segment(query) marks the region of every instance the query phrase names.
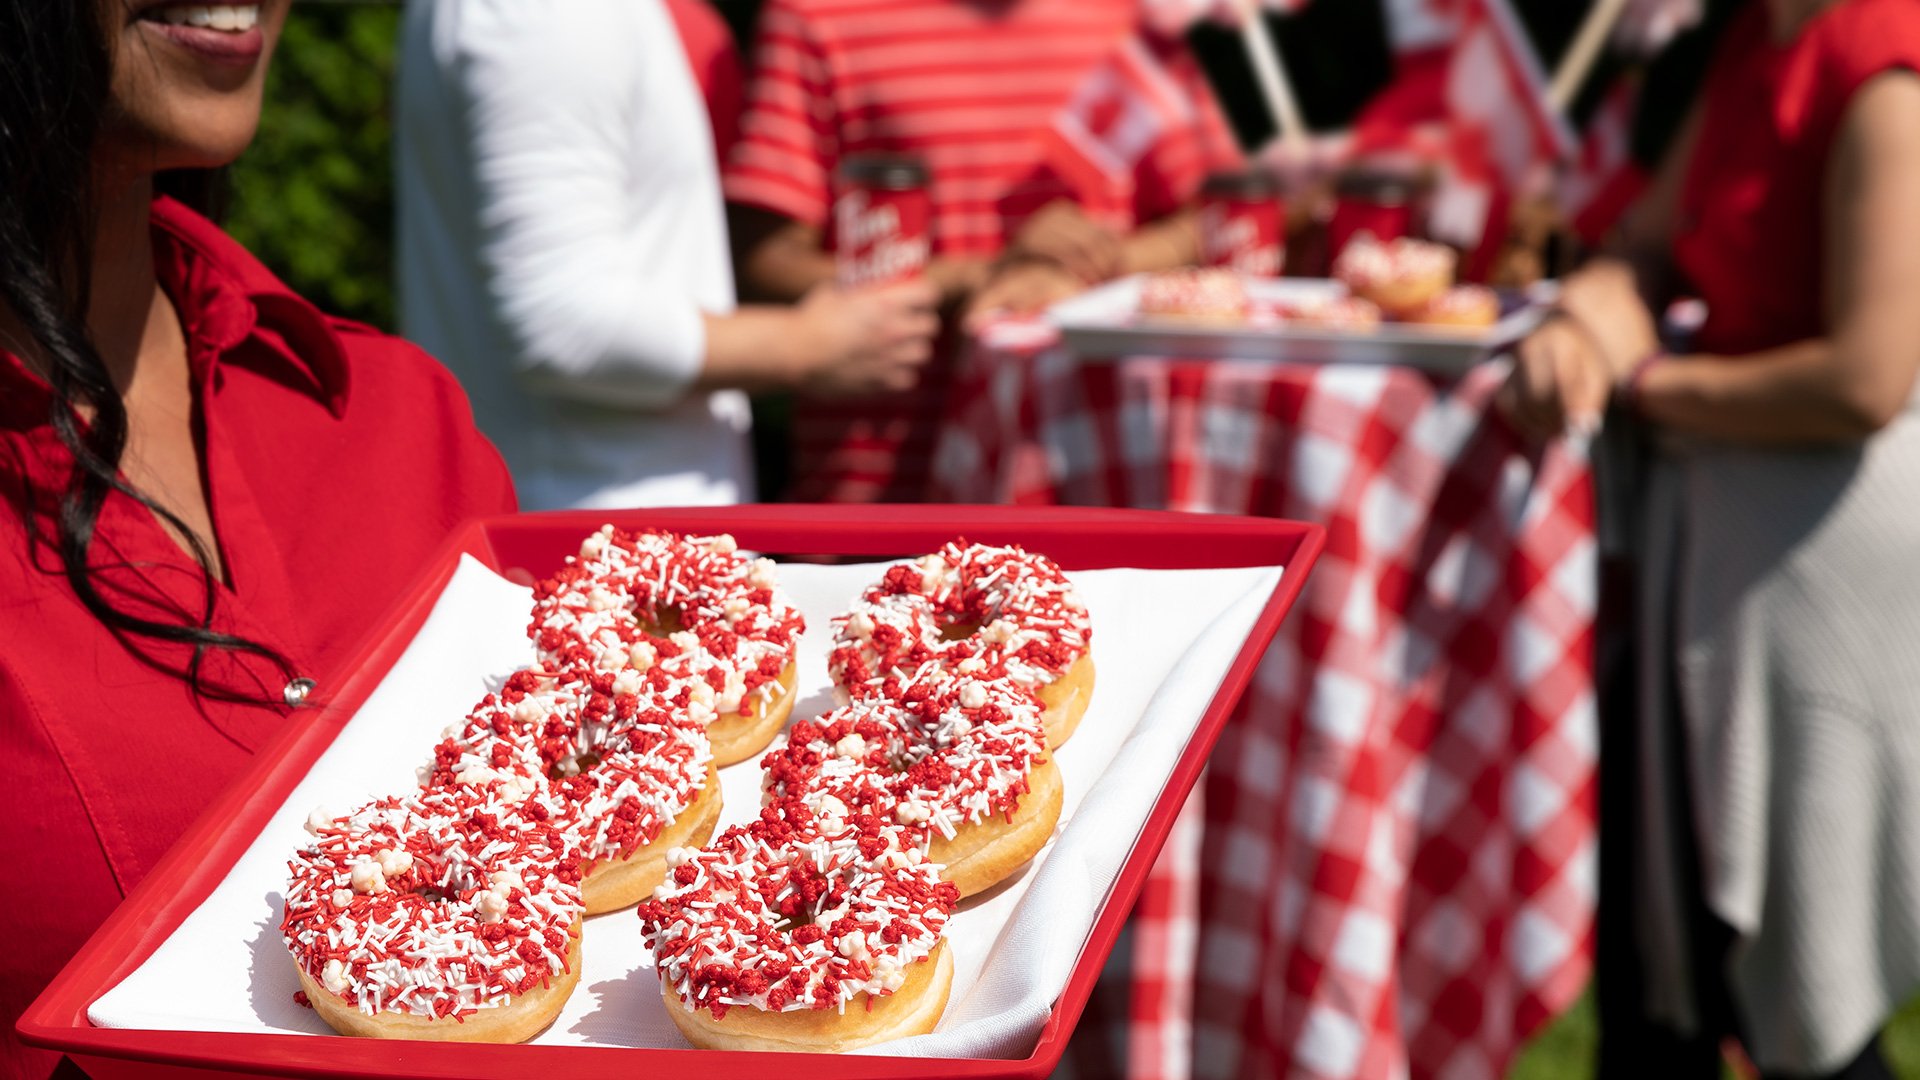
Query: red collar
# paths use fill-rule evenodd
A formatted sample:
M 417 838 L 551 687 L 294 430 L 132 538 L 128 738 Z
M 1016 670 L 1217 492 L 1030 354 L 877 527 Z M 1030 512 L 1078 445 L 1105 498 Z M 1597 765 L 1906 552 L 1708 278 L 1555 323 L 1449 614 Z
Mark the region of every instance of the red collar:
M 221 355 L 253 337 L 287 364 L 296 384 L 339 417 L 346 407 L 350 379 L 345 354 L 333 324 L 313 306 L 292 292 L 254 257 L 209 220 L 164 195 L 153 202 L 151 214 L 156 276 L 173 300 L 193 353 L 216 363 Z M 19 401 L 20 394 L 7 392 L 8 383 L 36 398 L 47 391 L 46 383 L 12 355 L 0 351 L 0 394 Z

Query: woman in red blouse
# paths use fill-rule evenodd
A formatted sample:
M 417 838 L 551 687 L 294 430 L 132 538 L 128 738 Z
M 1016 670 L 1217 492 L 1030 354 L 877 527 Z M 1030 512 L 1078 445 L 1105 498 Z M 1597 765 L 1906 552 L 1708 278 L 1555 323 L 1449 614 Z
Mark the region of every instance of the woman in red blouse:
M 451 377 L 407 344 L 317 312 L 202 216 L 157 191 L 232 160 L 253 136 L 266 66 L 290 0 L 225 10 L 201 27 L 173 0 L 0 0 L 0 404 L 0 834 L 0 889 L 9 934 L 0 955 L 0 1075 L 47 1076 L 54 1057 L 19 1045 L 12 1026 L 25 1006 L 213 796 L 298 709 L 326 702 L 354 645 L 460 519 L 514 508 L 510 479 Z
M 1729 30 L 1673 160 L 1621 236 L 1620 251 L 1568 279 L 1560 313 L 1523 344 L 1502 401 L 1517 424 L 1536 433 L 1596 429 L 1610 397 L 1645 424 L 1655 448 L 1644 489 L 1637 762 L 1637 825 L 1610 820 L 1605 827 L 1634 854 L 1634 938 L 1646 976 L 1638 1002 L 1655 1022 L 1706 1050 L 1687 1068 L 1661 1053 L 1663 1071 L 1714 1071 L 1718 1036 L 1736 1033 L 1765 1074 L 1887 1076 L 1874 1033 L 1920 985 L 1920 352 L 1920 0 L 1755 0 Z M 1685 355 L 1663 353 L 1648 306 L 1685 292 L 1702 298 L 1710 313 Z

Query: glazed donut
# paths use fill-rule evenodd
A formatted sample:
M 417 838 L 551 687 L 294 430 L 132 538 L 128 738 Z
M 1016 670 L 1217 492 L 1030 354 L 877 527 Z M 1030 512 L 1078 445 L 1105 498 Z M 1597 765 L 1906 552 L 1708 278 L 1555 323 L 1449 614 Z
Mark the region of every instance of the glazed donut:
M 985 890 L 1014 873 L 1044 847 L 1058 821 L 1064 795 L 1059 771 L 1048 755 L 1037 698 L 1007 680 L 989 681 L 961 678 L 920 682 L 901 688 L 898 699 L 874 695 L 793 726 L 787 745 L 763 758 L 768 799 L 797 799 L 824 816 L 871 813 L 928 830 L 928 857 L 964 897 Z
M 946 1006 L 953 966 L 940 937 L 959 894 L 953 885 L 940 881 L 904 828 L 870 814 L 818 815 L 792 799 L 767 807 L 756 821 L 728 829 L 704 850 L 677 849 L 668 856 L 674 868 L 667 882 L 638 908 L 646 944 L 654 953 L 668 1013 L 689 1041 L 701 1048 L 835 1053 L 932 1030 Z
M 1231 270 L 1219 269 L 1185 268 L 1152 274 L 1142 283 L 1138 311 L 1143 318 L 1203 325 L 1237 325 L 1248 319 L 1249 303 L 1245 287 L 1240 277 Z
M 659 664 L 675 676 L 693 679 L 694 702 L 719 714 L 706 724 L 715 762 L 723 766 L 750 758 L 766 746 L 783 725 L 794 701 L 794 648 L 805 623 L 798 609 L 778 590 L 772 560 L 743 558 L 730 535 L 696 537 L 656 531 L 630 533 L 608 525 L 586 538 L 579 551 L 557 574 L 536 584 L 530 634 L 541 664 L 551 671 L 581 666 L 616 672 L 630 667 L 644 673 Z
M 1332 274 L 1354 294 L 1375 304 L 1391 319 L 1409 319 L 1454 283 L 1456 256 L 1452 249 L 1440 244 L 1404 237 L 1382 245 L 1370 232 L 1356 233 L 1335 259 Z
M 720 789 L 705 729 L 683 712 L 689 688 L 668 681 L 658 667 L 643 675 L 630 669 L 615 674 L 578 669 L 564 673 L 518 670 L 442 738 L 422 782 L 428 787 L 505 782 L 518 793 L 549 787 L 570 806 L 569 840 L 584 862 L 583 899 L 589 916 L 628 906 L 649 893 L 665 876 L 664 852 L 676 846 L 699 846 L 712 834 L 721 809 Z
M 581 915 L 578 860 L 562 830 L 567 810 L 543 793 L 527 794 L 498 783 L 457 787 L 377 800 L 340 819 L 315 811 L 306 824 L 314 838 L 291 860 L 281 932 L 296 964 L 304 998 L 336 1032 L 355 1036 L 444 1041 L 520 1042 L 550 1025 L 579 979 Z
M 1090 648 L 1091 622 L 1087 609 L 1060 568 L 1049 559 L 1016 546 L 993 547 L 954 540 L 934 554 L 889 567 L 880 583 L 868 589 L 854 609 L 834 619 L 835 645 L 829 657 L 829 673 L 850 698 L 885 691 L 889 679 L 914 682 L 925 665 L 985 679 L 1007 678 L 1037 694 L 1044 708 L 1048 745 L 1057 748 L 1071 736 L 1092 697 L 1094 674 Z
M 1500 320 L 1500 305 L 1498 296 L 1492 289 L 1478 285 L 1460 285 L 1449 289 L 1436 297 L 1411 317 L 1411 321 L 1426 325 L 1479 329 L 1494 326 Z

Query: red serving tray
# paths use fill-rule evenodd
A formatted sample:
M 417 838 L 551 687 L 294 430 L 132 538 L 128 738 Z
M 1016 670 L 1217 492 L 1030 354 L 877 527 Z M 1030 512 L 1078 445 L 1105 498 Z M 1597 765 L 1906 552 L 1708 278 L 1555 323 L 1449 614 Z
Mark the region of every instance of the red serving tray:
M 638 1068 L 711 1080 L 763 1080 L 764 1076 L 878 1078 L 1041 1078 L 1055 1067 L 1111 947 L 1204 761 L 1324 543 L 1320 527 L 1282 520 L 1101 509 L 968 506 L 833 507 L 786 505 L 555 513 L 484 519 L 462 526 L 379 627 L 333 699 L 261 749 L 253 767 L 215 801 L 28 1009 L 17 1026 L 26 1042 L 66 1052 L 95 1077 L 219 1074 L 313 1077 L 523 1077 L 529 1075 L 631 1079 Z M 280 1035 L 93 1028 L 86 1017 L 89 1004 L 139 966 L 208 895 L 406 648 L 465 552 L 509 576 L 548 574 L 577 549 L 580 538 L 606 522 L 698 533 L 731 532 L 745 548 L 789 555 L 892 557 L 929 552 L 959 534 L 979 543 L 1018 543 L 1047 554 L 1069 570 L 1113 567 L 1172 568 L 1280 565 L 1286 568 L 1166 784 L 1098 917 L 1085 947 L 1030 1056 L 1019 1060 L 844 1056 L 565 1046 L 475 1045 Z

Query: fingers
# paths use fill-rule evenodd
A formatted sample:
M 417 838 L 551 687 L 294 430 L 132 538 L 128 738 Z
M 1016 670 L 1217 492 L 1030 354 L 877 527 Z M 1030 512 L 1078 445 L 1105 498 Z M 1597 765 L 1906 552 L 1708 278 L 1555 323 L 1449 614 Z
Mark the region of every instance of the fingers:
M 1501 404 L 1508 417 L 1523 434 L 1536 439 L 1552 437 L 1560 428 L 1557 398 L 1556 374 L 1559 368 L 1554 359 L 1556 348 L 1552 335 L 1543 330 L 1525 339 L 1515 353 L 1512 373 L 1502 391 Z
M 1034 214 L 1022 228 L 1013 247 L 1018 252 L 1054 260 L 1084 281 L 1107 280 L 1118 271 L 1124 253 L 1119 235 L 1087 218 L 1077 205 L 1070 202 L 1056 201 Z
M 1008 314 L 1007 296 L 1011 289 L 1008 278 L 1002 277 L 991 282 L 977 292 L 969 302 L 963 317 L 963 326 L 970 333 L 976 332 L 989 322 Z
M 909 313 L 897 322 L 897 337 L 925 345 L 938 333 L 940 325 L 938 316 L 929 309 L 919 309 Z
M 1600 431 L 1603 413 L 1610 393 L 1610 380 L 1608 367 L 1589 343 L 1583 345 L 1571 345 L 1556 354 L 1556 381 L 1560 389 L 1560 406 L 1567 431 L 1581 437 L 1590 438 Z
M 892 306 L 904 309 L 929 311 L 937 307 L 940 297 L 940 289 L 935 283 L 923 277 L 881 286 L 872 294 L 884 299 Z
M 1118 269 L 1121 257 L 1121 243 L 1114 234 L 1084 219 L 1079 219 L 1072 230 L 1065 232 L 1061 238 L 1067 249 L 1061 261 L 1065 268 L 1083 281 L 1095 282 L 1110 279 Z
M 1496 403 L 1520 431 L 1533 438 L 1548 439 L 1567 431 L 1588 436 L 1597 433 L 1611 388 L 1606 366 L 1590 338 L 1569 318 L 1554 319 L 1524 340 L 1516 351 L 1511 375 L 1496 397 Z

